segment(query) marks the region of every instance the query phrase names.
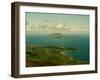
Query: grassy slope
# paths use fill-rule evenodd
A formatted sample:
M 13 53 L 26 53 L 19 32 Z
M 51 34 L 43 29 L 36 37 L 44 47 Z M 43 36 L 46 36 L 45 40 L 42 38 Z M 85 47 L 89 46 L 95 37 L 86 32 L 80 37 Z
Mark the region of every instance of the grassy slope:
M 53 46 L 43 47 L 35 45 L 27 45 L 26 48 L 26 65 L 27 67 L 40 66 L 49 66 L 64 65 L 70 65 L 79 64 L 83 64 L 88 63 L 83 61 L 78 61 L 75 59 L 73 57 L 62 54 L 61 53 L 61 52 L 65 51 L 69 52 L 77 50 L 73 48 L 69 48 L 59 47 Z

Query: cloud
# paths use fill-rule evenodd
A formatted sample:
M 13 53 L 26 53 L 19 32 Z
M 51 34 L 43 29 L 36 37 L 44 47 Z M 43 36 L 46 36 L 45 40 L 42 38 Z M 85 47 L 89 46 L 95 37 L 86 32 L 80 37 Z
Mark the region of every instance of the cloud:
M 54 32 L 52 31 L 56 32 L 54 31 L 63 32 L 88 32 L 89 30 L 89 28 L 87 27 L 81 27 L 77 26 L 79 27 L 75 26 L 72 26 L 68 24 L 66 24 L 62 22 L 57 22 L 59 23 L 51 24 L 36 24 L 38 25 L 34 24 L 26 25 L 26 31 L 29 32 L 36 32 L 40 31 L 45 32 Z

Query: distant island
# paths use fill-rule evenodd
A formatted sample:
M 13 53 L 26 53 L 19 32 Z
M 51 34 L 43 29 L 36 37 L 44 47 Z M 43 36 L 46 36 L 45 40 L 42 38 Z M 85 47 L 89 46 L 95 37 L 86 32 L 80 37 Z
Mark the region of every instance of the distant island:
M 59 39 L 64 37 L 65 36 L 61 33 L 52 33 L 54 34 L 50 34 L 49 37 L 54 38 L 55 38 Z

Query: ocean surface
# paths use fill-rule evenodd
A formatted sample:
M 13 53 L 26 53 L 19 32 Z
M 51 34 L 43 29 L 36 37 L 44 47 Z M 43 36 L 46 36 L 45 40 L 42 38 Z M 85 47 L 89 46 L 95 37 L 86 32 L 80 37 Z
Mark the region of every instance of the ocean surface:
M 58 39 L 59 38 L 54 38 L 49 35 L 51 34 L 26 34 L 26 44 L 40 45 L 45 46 L 61 46 L 67 48 L 76 48 L 77 50 L 78 51 L 74 51 L 70 53 L 68 53 L 66 54 L 76 58 L 77 59 L 85 61 L 89 61 L 89 34 L 88 33 L 84 33 L 82 34 L 63 34 L 63 37 Z

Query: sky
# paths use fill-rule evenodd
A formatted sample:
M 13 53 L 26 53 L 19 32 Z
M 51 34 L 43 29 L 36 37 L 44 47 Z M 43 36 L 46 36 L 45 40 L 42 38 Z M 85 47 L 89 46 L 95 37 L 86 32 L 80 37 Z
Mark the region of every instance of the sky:
M 68 32 L 79 32 L 77 31 L 82 32 L 88 32 L 89 28 L 89 15 L 85 15 L 73 14 L 68 14 L 52 13 L 41 13 L 31 12 L 27 12 L 25 13 L 25 17 L 26 31 L 29 32 L 45 32 L 43 31 L 48 32 L 56 31 L 65 32 L 63 31 Z

